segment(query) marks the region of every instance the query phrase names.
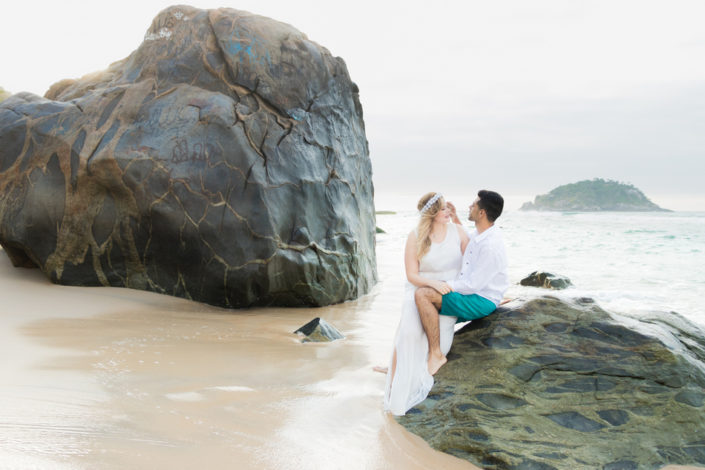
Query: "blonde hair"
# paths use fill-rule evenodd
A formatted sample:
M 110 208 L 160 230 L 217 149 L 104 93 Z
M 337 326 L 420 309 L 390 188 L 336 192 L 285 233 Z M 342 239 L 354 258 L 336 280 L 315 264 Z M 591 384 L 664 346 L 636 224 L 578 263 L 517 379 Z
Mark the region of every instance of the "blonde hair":
M 430 250 L 431 244 L 430 233 L 431 235 L 432 224 L 435 217 L 443 207 L 444 201 L 444 197 L 439 197 L 429 208 L 421 213 L 417 228 L 417 259 L 420 260 Z M 420 199 L 417 205 L 417 209 L 421 211 L 429 200 L 437 194 L 436 192 L 429 192 Z

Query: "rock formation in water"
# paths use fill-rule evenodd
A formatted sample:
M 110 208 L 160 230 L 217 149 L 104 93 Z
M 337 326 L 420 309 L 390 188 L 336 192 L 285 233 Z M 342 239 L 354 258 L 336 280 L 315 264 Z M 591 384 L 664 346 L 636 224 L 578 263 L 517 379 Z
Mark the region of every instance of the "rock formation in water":
M 294 332 L 302 337 L 301 342 L 329 342 L 344 338 L 344 335 L 332 325 L 319 317 L 317 317 L 312 320 L 301 327 Z
M 375 222 L 371 168 L 358 89 L 350 79 L 344 62 L 289 25 L 234 9 L 202 10 L 178 5 L 158 14 L 138 49 L 103 72 L 54 84 L 43 98 L 25 92 L 14 95 L 0 104 L 0 242 L 16 266 L 37 266 L 55 283 L 92 286 L 121 286 L 158 292 L 229 307 L 260 305 L 317 306 L 349 300 L 367 292 L 376 280 L 374 237 Z
M 528 286 L 559 290 L 572 286 L 572 282 L 567 277 L 547 272 L 534 271 L 526 277 L 520 281 L 520 285 L 524 286 Z
M 586 180 L 575 183 L 560 186 L 554 189 L 547 194 L 536 196 L 534 202 L 525 202 L 519 210 L 553 211 L 669 211 L 658 206 L 651 201 L 638 189 L 632 185 L 597 178 L 592 180 Z
M 457 333 L 447 363 L 435 377 L 436 383 L 427 399 L 397 421 L 429 442 L 432 447 L 468 460 L 484 469 L 552 469 L 587 468 L 622 469 L 655 469 L 667 464 L 705 465 L 705 331 L 675 314 L 662 314 L 636 319 L 607 314 L 589 299 L 580 299 L 571 304 L 550 297 L 533 300 L 514 308 L 502 308 L 492 315 L 472 322 Z

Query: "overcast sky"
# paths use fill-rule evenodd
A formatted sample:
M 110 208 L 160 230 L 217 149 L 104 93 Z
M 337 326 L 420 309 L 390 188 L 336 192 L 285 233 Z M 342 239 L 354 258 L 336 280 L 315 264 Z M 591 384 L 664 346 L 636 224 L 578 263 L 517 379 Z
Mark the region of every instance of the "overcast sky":
M 705 210 L 705 0 L 478 1 L 468 0 L 431 2 L 368 0 L 349 2 L 290 0 L 244 0 L 236 2 L 187 2 L 201 8 L 231 7 L 267 16 L 291 24 L 347 62 L 349 73 L 360 88 L 379 207 L 410 203 L 426 191 L 439 190 L 461 204 L 472 200 L 477 189 L 492 188 L 506 195 L 509 210 L 562 184 L 598 177 L 633 183 L 660 206 L 678 210 Z M 106 68 L 109 63 L 124 58 L 139 46 L 154 16 L 172 2 L 151 0 L 111 2 L 61 1 L 41 2 L 25 0 L 3 5 L 0 36 L 3 52 L 0 86 L 12 92 L 29 91 L 42 95 L 53 82 Z

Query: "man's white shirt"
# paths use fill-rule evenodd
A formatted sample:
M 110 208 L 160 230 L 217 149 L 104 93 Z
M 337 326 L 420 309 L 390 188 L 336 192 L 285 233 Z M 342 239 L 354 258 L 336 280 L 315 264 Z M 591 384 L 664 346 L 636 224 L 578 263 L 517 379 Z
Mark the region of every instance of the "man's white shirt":
M 494 225 L 479 234 L 476 229 L 472 231 L 464 227 L 470 239 L 463 255 L 461 270 L 456 279 L 448 282 L 452 290 L 464 295 L 477 294 L 499 305 L 509 285 L 507 270 L 507 256 L 502 234 L 500 229 Z

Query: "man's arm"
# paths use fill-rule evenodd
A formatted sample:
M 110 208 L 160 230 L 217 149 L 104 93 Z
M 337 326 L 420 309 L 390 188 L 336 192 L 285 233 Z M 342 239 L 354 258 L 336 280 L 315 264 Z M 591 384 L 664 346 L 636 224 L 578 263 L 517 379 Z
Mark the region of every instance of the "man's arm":
M 476 259 L 476 264 L 472 267 L 471 272 L 467 279 L 460 278 L 447 282 L 452 290 L 464 295 L 469 295 L 477 293 L 487 286 L 491 281 L 502 269 L 502 258 L 498 252 L 490 248 L 485 248 Z

